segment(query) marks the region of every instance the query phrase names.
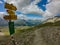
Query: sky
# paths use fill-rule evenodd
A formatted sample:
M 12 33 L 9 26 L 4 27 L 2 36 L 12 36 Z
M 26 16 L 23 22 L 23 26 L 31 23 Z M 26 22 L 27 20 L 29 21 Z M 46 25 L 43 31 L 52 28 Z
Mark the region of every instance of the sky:
M 6 12 L 7 13 L 5 8 L 4 7 L 4 3 L 6 2 L 10 4 L 12 3 L 13 5 L 17 7 L 16 16 L 17 14 L 18 19 L 20 19 L 22 18 L 27 20 L 28 19 L 43 20 L 43 21 L 49 18 L 53 18 L 55 16 L 60 16 L 60 5 L 59 7 L 60 3 L 60 0 L 0 0 L 0 17 L 4 18 L 3 17 L 5 14 L 6 16 Z M 19 18 L 19 17 L 20 17 L 21 18 Z
M 0 0 L 0 12 L 4 12 L 5 11 L 4 6 L 4 1 L 2 0 Z

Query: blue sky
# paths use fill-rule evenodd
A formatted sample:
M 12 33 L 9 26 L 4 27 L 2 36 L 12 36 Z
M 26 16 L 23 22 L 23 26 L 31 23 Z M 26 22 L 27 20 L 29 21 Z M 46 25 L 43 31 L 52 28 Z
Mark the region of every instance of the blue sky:
M 2 0 L 0 0 L 2 3 L 0 3 L 0 12 L 4 12 L 5 11 L 4 6 L 4 1 Z
M 38 7 L 42 9 L 44 12 L 46 9 L 45 7 L 46 5 L 48 2 L 47 0 L 41 0 L 41 1 L 37 3 Z M 45 6 L 43 6 L 44 4 Z

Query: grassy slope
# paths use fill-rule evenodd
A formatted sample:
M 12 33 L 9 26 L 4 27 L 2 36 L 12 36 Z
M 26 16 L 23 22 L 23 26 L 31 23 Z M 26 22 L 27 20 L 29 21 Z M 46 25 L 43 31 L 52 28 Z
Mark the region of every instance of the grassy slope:
M 42 38 L 44 39 L 45 43 L 46 41 L 51 40 L 51 42 L 49 42 L 48 44 L 46 44 L 47 45 L 50 44 L 50 45 L 55 45 L 53 44 L 54 42 L 52 43 L 52 41 L 56 40 L 57 41 L 55 38 L 52 40 L 52 39 L 47 39 L 47 37 L 46 36 L 48 35 L 47 34 L 46 31 L 50 33 L 50 31 L 47 30 L 54 29 L 54 30 L 51 30 L 52 34 L 56 35 L 55 32 L 58 33 L 59 31 L 58 30 L 60 30 L 60 29 L 58 29 L 58 27 L 60 26 L 60 22 L 59 21 L 54 23 L 54 24 L 53 23 L 45 23 L 45 24 L 41 24 L 33 27 L 25 27 L 24 28 L 22 27 L 20 28 L 20 27 L 16 27 L 16 33 L 14 34 L 15 39 L 18 42 L 19 45 L 32 45 L 33 42 L 34 42 L 35 36 L 37 35 L 35 33 L 38 29 L 39 31 L 37 33 L 39 32 L 42 35 Z M 7 33 L 8 31 L 6 31 L 7 29 L 4 32 L 6 35 L 9 34 Z M 57 27 L 58 30 L 55 30 L 56 28 Z M 5 37 L 3 38 L 3 41 L 4 41 Z M 40 29 L 40 28 L 43 28 L 43 29 Z M 44 33 L 46 36 L 44 36 Z M 46 30 L 45 32 L 44 30 Z M 52 38 L 54 37 L 52 36 Z M 2 44 L 0 43 L 0 45 Z M 57 45 L 59 45 L 58 43 Z M 57 38 L 60 39 L 60 38 Z M 52 44 L 49 43 L 52 43 Z M 47 27 L 45 28 L 45 27 Z M 23 28 L 21 29 L 21 28 Z M 7 38 L 9 38 L 7 37 Z M 0 41 L 2 41 L 0 40 Z M 4 43 L 6 43 L 4 42 Z M 12 45 L 10 44 L 10 45 Z M 52 26 L 52 27 L 51 27 Z M 5 27 L 6 28 L 6 27 Z M 40 31 L 41 30 L 41 31 Z M 55 30 L 55 31 L 54 30 Z M 54 32 L 53 32 L 54 31 Z M 56 31 L 57 31 L 57 32 Z M 7 34 L 6 33 L 7 33 Z M 45 33 L 46 33 L 46 34 Z M 49 34 L 50 35 L 50 34 Z M 55 36 L 56 37 L 56 36 Z M 5 40 L 6 41 L 6 40 Z M 10 42 L 9 42 L 10 43 Z

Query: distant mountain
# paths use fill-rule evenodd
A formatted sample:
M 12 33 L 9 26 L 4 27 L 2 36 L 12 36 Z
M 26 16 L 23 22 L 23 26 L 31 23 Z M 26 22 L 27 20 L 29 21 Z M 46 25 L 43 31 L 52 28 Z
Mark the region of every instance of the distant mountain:
M 40 24 L 42 22 L 39 20 L 26 20 L 20 19 L 22 20 L 17 20 L 15 23 L 15 25 L 20 26 L 31 26 Z
M 29 20 L 19 19 L 15 21 L 15 26 L 31 26 L 40 24 L 42 22 L 39 20 Z M 8 21 L 1 18 L 0 19 L 0 26 L 8 26 Z

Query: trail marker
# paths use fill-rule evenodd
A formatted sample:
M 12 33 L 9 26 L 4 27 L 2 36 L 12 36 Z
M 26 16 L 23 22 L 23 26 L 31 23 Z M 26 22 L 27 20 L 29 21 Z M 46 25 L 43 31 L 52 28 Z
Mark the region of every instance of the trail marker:
M 18 9 L 12 4 L 5 3 L 4 8 L 5 6 L 7 13 L 10 15 L 5 15 L 4 18 L 5 20 L 9 20 L 9 29 L 10 35 L 14 34 L 15 33 L 14 26 L 14 22 L 12 22 L 12 20 L 16 20 L 17 19 L 17 15 L 16 17 L 14 10 L 15 11 Z

